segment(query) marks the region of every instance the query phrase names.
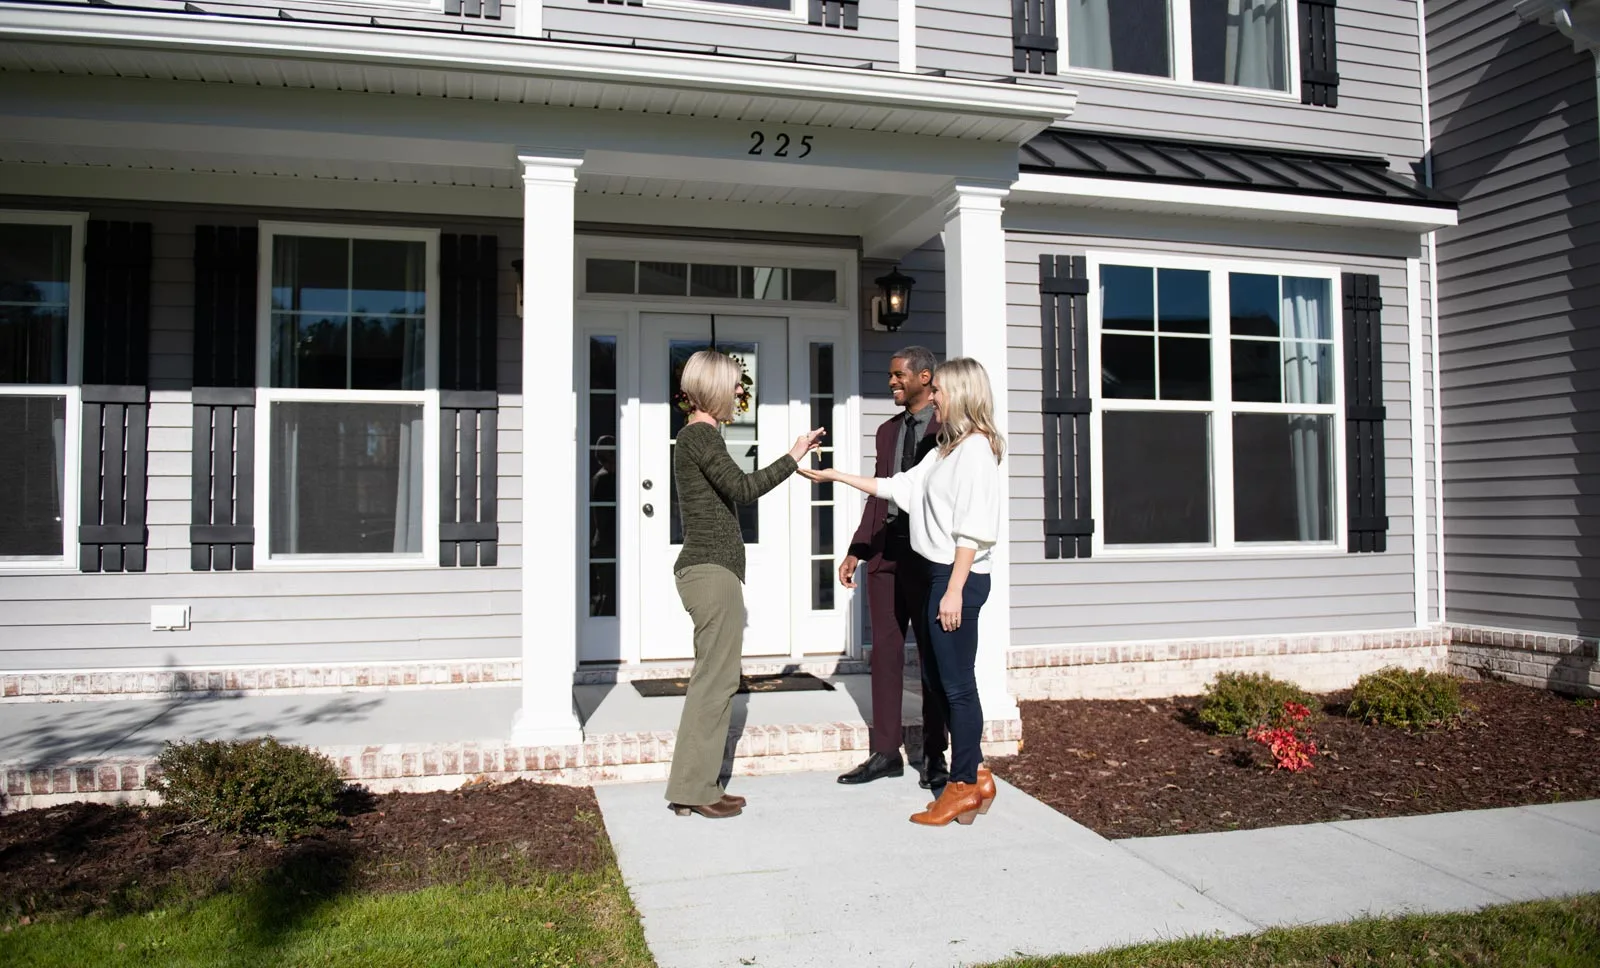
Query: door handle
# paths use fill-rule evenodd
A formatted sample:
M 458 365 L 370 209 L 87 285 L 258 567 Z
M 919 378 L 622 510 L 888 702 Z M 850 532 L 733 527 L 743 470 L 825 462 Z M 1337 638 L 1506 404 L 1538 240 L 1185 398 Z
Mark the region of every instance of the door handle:
M 642 481 L 642 488 L 646 490 L 650 490 L 653 486 L 653 481 L 646 479 Z
M 648 503 L 647 503 L 642 506 L 643 513 L 648 517 L 653 516 L 654 512 L 653 505 Z

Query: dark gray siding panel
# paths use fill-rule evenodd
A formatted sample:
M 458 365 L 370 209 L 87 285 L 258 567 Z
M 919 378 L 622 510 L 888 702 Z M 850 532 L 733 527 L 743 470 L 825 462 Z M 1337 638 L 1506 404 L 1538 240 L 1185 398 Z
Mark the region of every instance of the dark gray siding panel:
M 194 304 L 193 234 L 197 225 L 252 225 L 267 220 L 403 225 L 499 236 L 499 390 L 503 395 L 520 393 L 520 324 L 515 315 L 513 260 L 521 255 L 520 221 L 462 222 L 384 214 L 149 206 L 75 199 L 17 199 L 0 196 L 0 208 L 46 208 L 90 213 L 90 217 L 153 223 L 147 572 L 125 575 L 10 573 L 0 582 L 0 668 L 7 671 L 499 659 L 519 656 L 522 418 L 518 397 L 502 397 L 498 435 L 499 567 L 368 572 L 193 572 L 190 561 L 192 412 L 189 400 Z M 190 603 L 195 627 L 179 634 L 150 632 L 150 603 Z
M 1439 234 L 1447 616 L 1454 623 L 1600 636 L 1600 284 L 1600 137 L 1594 61 L 1550 27 L 1520 23 L 1507 0 L 1435 0 L 1427 4 L 1436 186 L 1462 200 L 1461 225 Z
M 860 0 L 857 30 L 813 26 L 804 21 L 786 21 L 741 15 L 736 7 L 688 11 L 657 7 L 590 3 L 586 0 L 545 0 L 542 17 L 543 28 L 551 39 L 614 43 L 636 41 L 643 47 L 677 46 L 690 52 L 714 47 L 724 51 L 757 55 L 796 55 L 803 62 L 856 68 L 869 63 L 879 69 L 894 69 L 898 66 L 897 27 L 897 0 Z

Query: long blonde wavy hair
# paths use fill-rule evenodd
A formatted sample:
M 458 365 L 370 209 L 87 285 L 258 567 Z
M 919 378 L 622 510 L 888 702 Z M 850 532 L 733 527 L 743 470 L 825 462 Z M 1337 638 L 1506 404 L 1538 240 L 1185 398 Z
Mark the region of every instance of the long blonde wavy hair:
M 994 423 L 994 399 L 985 368 L 975 359 L 963 357 L 948 359 L 938 367 L 934 375 L 934 383 L 940 393 L 939 415 L 941 426 L 937 439 L 941 456 L 947 456 L 963 440 L 974 432 L 987 437 L 997 463 L 1003 458 L 1006 443 Z

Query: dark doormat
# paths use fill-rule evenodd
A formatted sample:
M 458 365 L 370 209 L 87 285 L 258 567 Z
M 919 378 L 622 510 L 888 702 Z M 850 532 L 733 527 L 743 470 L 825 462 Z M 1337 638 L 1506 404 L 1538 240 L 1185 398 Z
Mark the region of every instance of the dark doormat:
M 809 673 L 798 672 L 783 674 L 742 676 L 738 693 L 788 692 L 797 691 L 833 691 L 835 687 L 830 683 Z M 685 677 L 666 679 L 634 679 L 631 683 L 642 697 L 686 696 L 689 680 Z

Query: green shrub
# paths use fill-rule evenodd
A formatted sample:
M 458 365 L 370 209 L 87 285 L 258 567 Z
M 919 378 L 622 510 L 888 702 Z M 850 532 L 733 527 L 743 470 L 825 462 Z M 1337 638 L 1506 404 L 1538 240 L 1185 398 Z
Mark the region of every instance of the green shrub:
M 1320 705 L 1313 697 L 1294 684 L 1276 679 L 1267 674 L 1232 672 L 1221 672 L 1208 686 L 1198 714 L 1200 720 L 1220 734 L 1243 734 L 1252 727 L 1267 724 L 1287 701 L 1299 702 L 1315 712 Z
M 1404 669 L 1396 665 L 1362 676 L 1356 683 L 1348 710 L 1348 716 L 1367 722 L 1414 729 L 1449 722 L 1461 714 L 1462 710 L 1458 681 L 1447 674 Z
M 260 833 L 286 840 L 334 823 L 339 817 L 335 804 L 344 787 L 335 765 L 327 758 L 303 746 L 288 746 L 269 738 L 236 741 L 203 741 L 166 745 L 158 760 L 161 775 L 155 784 L 166 802 L 216 832 Z

